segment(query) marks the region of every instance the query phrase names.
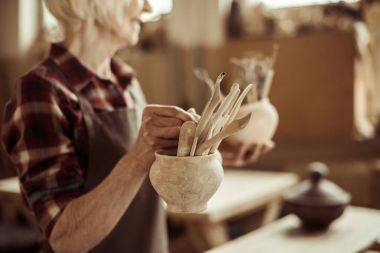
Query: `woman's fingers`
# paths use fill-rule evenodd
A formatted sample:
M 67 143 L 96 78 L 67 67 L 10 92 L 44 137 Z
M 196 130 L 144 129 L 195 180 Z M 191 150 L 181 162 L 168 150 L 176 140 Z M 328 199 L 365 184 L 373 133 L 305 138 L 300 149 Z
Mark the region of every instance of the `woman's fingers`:
M 150 126 L 150 128 L 149 132 L 151 136 L 164 139 L 178 139 L 180 132 L 181 127 L 178 126 L 174 127 L 158 127 Z
M 274 149 L 275 145 L 276 144 L 272 141 L 270 140 L 266 142 L 263 146 L 262 154 L 266 154 L 267 153 L 273 149 Z
M 183 122 L 183 121 L 177 118 L 163 117 L 159 116 L 155 114 L 151 114 L 149 117 L 149 122 L 146 122 L 150 125 L 152 125 L 158 127 L 169 127 L 178 126 L 182 126 Z
M 195 117 L 190 113 L 186 111 L 181 108 L 174 106 L 151 105 L 150 105 L 149 105 L 145 107 L 144 112 L 146 114 L 155 114 L 159 116 L 166 117 L 173 117 L 179 119 L 183 121 L 196 121 Z
M 176 148 L 178 145 L 178 139 L 171 139 L 173 140 L 158 138 L 154 137 L 154 147 L 158 149 L 165 149 Z
M 272 141 L 268 141 L 264 143 L 248 145 L 242 143 L 238 144 L 231 144 L 227 141 L 223 141 L 220 146 L 220 150 L 223 156 L 223 161 L 224 165 L 231 166 L 243 166 L 241 165 L 252 163 L 258 160 L 259 157 L 273 149 L 276 145 Z
M 143 145 L 147 145 L 150 150 L 155 151 L 159 149 L 163 149 L 174 148 L 178 146 L 178 140 L 180 132 L 181 125 L 186 121 L 195 121 L 194 117 L 189 113 L 178 107 L 172 106 L 150 105 L 145 108 L 143 113 L 142 124 L 140 130 L 141 143 L 146 143 Z
M 219 148 L 220 151 L 223 157 L 223 164 L 227 166 L 240 166 L 244 164 L 245 160 L 245 155 L 247 151 L 248 146 L 242 143 L 237 144 L 228 142 L 227 140 L 223 140 Z
M 250 150 L 250 154 L 246 155 L 246 161 L 248 161 L 250 163 L 257 161 L 260 156 L 267 153 L 275 147 L 275 145 L 273 141 L 270 140 L 262 144 L 253 144 Z
M 244 157 L 249 147 L 246 145 L 242 143 L 240 143 L 237 148 L 236 157 L 235 155 L 234 163 L 236 163 L 236 165 L 241 165 L 244 161 Z
M 250 149 L 251 154 L 246 161 L 250 163 L 257 161 L 262 152 L 262 145 L 258 144 L 259 145 L 252 145 L 251 150 Z

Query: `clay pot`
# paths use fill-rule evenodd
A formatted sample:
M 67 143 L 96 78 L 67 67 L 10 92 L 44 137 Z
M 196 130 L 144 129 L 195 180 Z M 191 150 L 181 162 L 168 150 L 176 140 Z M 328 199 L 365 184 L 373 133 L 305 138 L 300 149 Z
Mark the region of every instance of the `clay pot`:
M 171 212 L 184 213 L 195 213 L 200 212 L 206 209 L 208 200 L 214 195 L 221 183 L 223 176 L 223 168 L 217 153 L 203 156 L 194 156 L 180 157 L 164 154 L 156 153 L 156 159 L 150 170 L 150 179 L 154 188 L 161 197 L 167 203 L 167 210 Z
M 309 165 L 310 173 L 310 178 L 289 192 L 285 196 L 285 210 L 290 213 L 292 213 L 299 217 L 303 224 L 303 227 L 307 230 L 320 230 L 327 229 L 333 221 L 342 215 L 351 198 L 350 194 L 345 192 L 339 187 L 337 185 L 326 179 L 323 178 L 328 172 L 328 168 L 325 164 L 318 162 L 314 162 Z
M 253 103 L 242 105 L 239 112 L 238 117 L 241 117 L 241 115 L 245 115 L 250 112 L 252 112 L 252 116 L 247 126 L 242 130 L 234 134 L 227 139 L 233 143 L 243 143 L 248 144 L 263 143 L 269 140 L 271 140 L 277 128 L 279 120 L 278 113 L 274 106 L 270 102 L 269 98 L 263 98 L 262 100 Z

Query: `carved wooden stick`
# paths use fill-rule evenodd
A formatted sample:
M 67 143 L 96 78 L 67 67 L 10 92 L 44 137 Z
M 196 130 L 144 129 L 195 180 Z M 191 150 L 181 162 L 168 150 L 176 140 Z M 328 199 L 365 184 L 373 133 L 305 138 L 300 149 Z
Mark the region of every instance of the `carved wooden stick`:
M 240 119 L 235 120 L 224 128 L 223 130 L 210 139 L 209 139 L 203 143 L 197 148 L 196 155 L 201 155 L 214 144 L 220 142 L 225 138 L 244 128 L 248 123 L 251 117 L 251 113 L 247 114 L 247 115 Z
M 224 119 L 225 120 L 222 124 L 221 128 L 222 128 L 227 124 L 231 123 L 235 118 L 239 110 L 244 99 L 247 95 L 251 89 L 251 88 L 255 86 L 256 85 L 250 84 L 243 90 L 243 91 L 240 95 L 236 102 L 235 102 L 228 115 L 229 116 Z M 210 153 L 214 153 L 217 149 L 220 144 L 220 142 L 216 143 L 211 147 Z M 217 132 L 221 131 L 220 130 L 217 129 Z
M 239 84 L 234 84 L 231 88 L 229 94 L 224 98 L 219 107 L 217 111 L 212 117 L 209 121 L 209 123 L 206 128 L 204 132 L 201 134 L 200 139 L 202 142 L 205 141 L 210 134 L 212 130 L 220 119 L 224 114 L 233 100 L 236 95 L 236 94 L 240 93 Z
M 239 93 L 241 92 L 238 92 L 234 93 L 232 98 L 231 100 L 226 107 L 226 108 L 222 115 L 215 123 L 212 130 L 212 134 L 211 137 L 220 132 L 221 129 L 226 125 L 231 113 L 233 108 L 237 101 L 239 97 Z
M 228 120 L 227 123 L 228 124 L 234 120 L 237 114 L 238 113 L 242 103 L 243 102 L 245 97 L 249 92 L 252 88 L 258 86 L 255 84 L 249 84 L 243 91 L 234 105 L 232 109 Z
M 201 118 L 197 126 L 196 130 L 195 135 L 191 149 L 190 156 L 194 156 L 196 148 L 198 141 L 199 138 L 206 126 L 215 109 L 220 102 L 221 98 L 220 84 L 223 79 L 225 75 L 225 73 L 221 73 L 218 77 L 216 83 L 214 91 L 207 104 L 203 112 L 202 113 Z
M 191 147 L 194 139 L 196 128 L 196 123 L 192 121 L 188 121 L 184 123 L 183 124 L 180 131 L 178 147 L 177 152 L 177 156 L 181 157 L 184 156 L 189 156 L 191 151 Z

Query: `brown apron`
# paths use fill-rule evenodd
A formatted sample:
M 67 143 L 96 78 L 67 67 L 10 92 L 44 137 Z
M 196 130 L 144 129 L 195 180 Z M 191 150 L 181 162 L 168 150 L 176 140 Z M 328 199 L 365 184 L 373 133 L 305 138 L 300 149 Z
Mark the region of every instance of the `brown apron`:
M 88 136 L 88 144 L 89 150 L 87 167 L 85 180 L 84 193 L 89 191 L 96 187 L 111 171 L 122 156 L 126 154 L 136 140 L 140 125 L 143 107 L 145 103 L 143 98 L 139 96 L 139 91 L 135 91 L 133 87 L 129 87 L 133 96 L 136 100 L 136 106 L 132 108 L 119 108 L 112 111 L 96 113 L 86 98 L 74 91 L 78 97 L 85 122 Z M 147 177 L 130 205 L 116 226 L 106 238 L 90 252 L 97 253 L 168 253 L 167 233 L 165 219 L 165 212 L 160 200 Z M 57 72 L 67 81 L 59 67 L 51 60 Z M 112 210 L 112 206 L 107 207 Z

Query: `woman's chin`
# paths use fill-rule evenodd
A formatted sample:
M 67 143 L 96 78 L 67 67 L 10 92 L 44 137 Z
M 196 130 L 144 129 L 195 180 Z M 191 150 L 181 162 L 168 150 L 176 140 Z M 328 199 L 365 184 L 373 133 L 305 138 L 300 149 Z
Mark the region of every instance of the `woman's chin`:
M 136 46 L 138 44 L 139 40 L 139 36 L 137 34 L 137 36 L 130 39 L 129 47 L 130 46 Z
M 139 41 L 139 35 L 135 35 L 131 36 L 126 36 L 123 38 L 122 36 L 121 40 L 124 42 L 123 45 L 128 47 L 132 47 L 137 45 Z

